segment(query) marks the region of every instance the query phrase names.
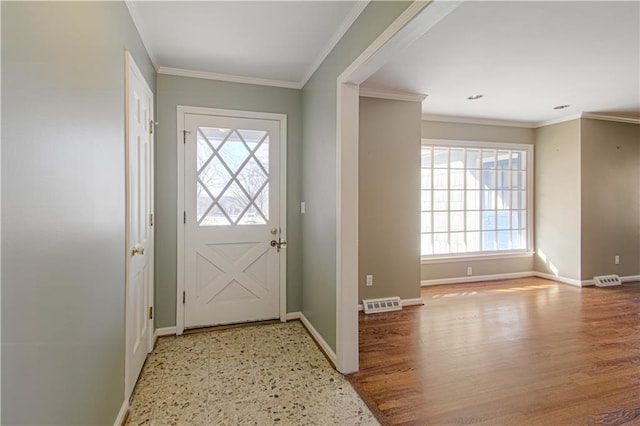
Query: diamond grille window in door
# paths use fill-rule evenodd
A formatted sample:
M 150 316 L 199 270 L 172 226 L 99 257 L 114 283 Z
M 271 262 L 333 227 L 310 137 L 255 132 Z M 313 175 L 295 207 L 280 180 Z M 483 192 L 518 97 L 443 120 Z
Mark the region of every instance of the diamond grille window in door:
M 269 134 L 264 131 L 199 127 L 197 134 L 197 218 L 199 226 L 265 224 L 269 217 Z

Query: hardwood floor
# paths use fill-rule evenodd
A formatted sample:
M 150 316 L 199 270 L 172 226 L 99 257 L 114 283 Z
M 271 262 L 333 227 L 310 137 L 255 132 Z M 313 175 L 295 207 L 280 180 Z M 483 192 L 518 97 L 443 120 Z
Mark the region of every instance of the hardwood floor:
M 368 315 L 360 314 L 360 372 L 347 377 L 382 424 L 440 425 L 445 424 L 529 425 L 640 424 L 640 283 L 607 288 L 578 288 L 538 278 L 430 287 L 421 289 L 424 306 L 408 307 L 401 311 Z

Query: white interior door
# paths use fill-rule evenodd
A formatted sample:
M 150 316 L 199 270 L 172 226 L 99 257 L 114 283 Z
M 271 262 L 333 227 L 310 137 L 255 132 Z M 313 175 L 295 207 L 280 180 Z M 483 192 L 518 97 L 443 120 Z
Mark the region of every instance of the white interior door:
M 184 114 L 184 294 L 184 327 L 194 327 L 271 319 L 278 318 L 280 311 L 280 261 L 284 253 L 284 234 L 280 220 L 281 185 L 280 176 L 280 122 L 276 120 L 246 118 L 201 114 Z
M 127 226 L 126 328 L 125 388 L 127 398 L 131 395 L 147 354 L 152 350 L 153 322 L 151 313 L 153 285 L 153 164 L 153 95 L 130 55 L 127 55 Z

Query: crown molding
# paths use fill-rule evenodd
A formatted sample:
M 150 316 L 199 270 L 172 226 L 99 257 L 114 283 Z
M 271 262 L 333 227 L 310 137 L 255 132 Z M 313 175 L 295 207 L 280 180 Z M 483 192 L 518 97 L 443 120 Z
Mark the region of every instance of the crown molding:
M 404 101 L 418 102 L 422 102 L 427 98 L 426 94 L 407 92 L 378 89 L 372 88 L 360 87 L 359 93 L 360 97 L 379 98 L 384 99 Z
M 370 0 L 358 0 L 342 22 L 338 28 L 307 69 L 300 82 L 300 86 L 303 87 L 308 81 L 339 42 L 370 2 Z
M 592 113 L 583 113 L 581 118 L 592 119 L 610 121 L 635 124 L 640 124 L 640 118 L 627 117 L 623 116 L 612 115 Z
M 531 128 L 537 127 L 535 123 L 527 122 L 503 120 L 496 120 L 480 118 L 466 117 L 442 115 L 423 113 L 422 116 L 422 121 L 435 121 L 452 123 L 469 124 L 481 125 L 500 126 L 508 127 Z
M 238 83 L 257 85 L 276 87 L 294 89 L 301 89 L 302 85 L 297 82 L 264 79 L 251 77 L 233 75 L 207 72 L 165 67 L 160 66 L 157 70 L 158 74 L 172 75 L 177 76 L 205 79 L 231 82 Z
M 162 74 L 215 80 L 267 86 L 284 88 L 301 89 L 307 82 L 338 43 L 351 26 L 369 4 L 370 0 L 357 0 L 355 4 L 333 35 L 322 49 L 315 59 L 307 69 L 300 82 L 295 82 L 265 79 L 224 74 L 190 70 L 159 66 L 157 58 L 147 42 L 150 38 L 141 18 L 135 0 L 125 0 L 125 3 L 143 44 L 157 73 Z
M 136 1 L 130 0 L 125 0 L 124 2 L 129 12 L 131 18 L 136 28 L 142 42 L 156 72 L 159 70 L 158 61 L 156 56 L 150 47 L 147 40 L 151 39 L 148 36 L 148 32 L 144 26 L 143 21 L 144 20 L 140 17 L 140 13 L 136 4 Z
M 422 113 L 422 121 L 436 121 L 452 123 L 468 124 L 487 125 L 512 127 L 529 128 L 538 128 L 552 125 L 583 118 L 619 122 L 635 124 L 640 124 L 640 118 L 636 118 L 623 116 L 591 113 L 579 113 L 568 115 L 554 119 L 540 122 L 525 122 L 502 120 L 495 120 L 479 118 L 450 116 Z

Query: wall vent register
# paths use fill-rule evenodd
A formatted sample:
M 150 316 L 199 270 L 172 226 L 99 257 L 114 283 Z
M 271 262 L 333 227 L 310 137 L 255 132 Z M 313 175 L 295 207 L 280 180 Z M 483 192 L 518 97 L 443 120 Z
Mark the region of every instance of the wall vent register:
M 600 287 L 604 287 L 621 285 L 622 283 L 620 277 L 617 275 L 607 275 L 605 276 L 598 276 L 594 277 L 594 281 L 596 286 Z
M 365 314 L 400 310 L 402 309 L 402 305 L 399 297 L 389 297 L 391 298 L 371 299 L 367 299 L 363 300 L 363 305 Z

